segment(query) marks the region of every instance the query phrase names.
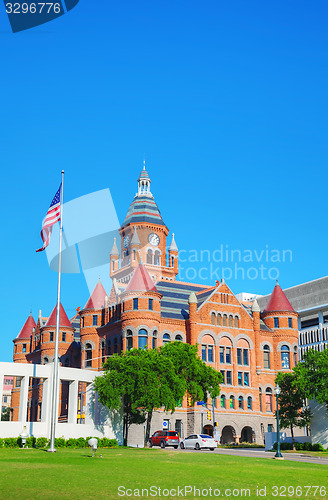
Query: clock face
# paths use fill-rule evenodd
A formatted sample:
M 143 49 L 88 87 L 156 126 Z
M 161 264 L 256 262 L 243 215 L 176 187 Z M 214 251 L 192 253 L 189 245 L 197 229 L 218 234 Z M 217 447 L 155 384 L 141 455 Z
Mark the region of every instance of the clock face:
M 126 235 L 123 240 L 123 244 L 124 248 L 127 248 L 129 245 L 130 239 L 128 235 Z
M 149 243 L 153 246 L 158 246 L 160 242 L 160 237 L 155 233 L 151 233 L 150 235 L 149 233 L 148 239 Z

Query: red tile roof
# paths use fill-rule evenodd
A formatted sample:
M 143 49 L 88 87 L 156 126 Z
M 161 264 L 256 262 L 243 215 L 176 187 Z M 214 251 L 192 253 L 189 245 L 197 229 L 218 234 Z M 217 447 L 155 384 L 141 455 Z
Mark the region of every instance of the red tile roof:
M 36 324 L 32 314 L 30 314 L 20 332 L 18 336 L 17 335 L 17 339 L 29 339 L 31 336 L 33 332 L 33 328 L 37 327 L 36 326 Z
M 107 294 L 100 280 L 99 280 L 91 295 L 88 300 L 83 309 L 99 309 L 104 308 L 105 304 L 105 298 Z
M 277 311 L 288 311 L 295 312 L 294 309 L 287 298 L 285 294 L 278 283 L 275 286 L 268 303 L 264 311 L 266 312 Z
M 153 291 L 157 292 L 157 289 L 150 276 L 145 266 L 141 262 L 136 269 L 131 280 L 125 290 L 125 292 L 140 291 Z
M 72 326 L 70 322 L 62 305 L 61 303 L 60 305 L 60 327 L 68 327 L 72 328 Z M 57 305 L 56 305 L 46 323 L 44 326 L 47 327 L 52 326 L 56 326 Z

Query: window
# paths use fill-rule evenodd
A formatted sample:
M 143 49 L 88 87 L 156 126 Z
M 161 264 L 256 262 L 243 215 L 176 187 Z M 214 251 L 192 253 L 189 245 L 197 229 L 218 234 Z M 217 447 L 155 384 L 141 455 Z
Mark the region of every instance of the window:
M 268 424 L 268 432 L 274 432 L 273 424 Z
M 259 396 L 260 412 L 264 411 L 262 409 L 262 390 L 263 389 L 259 388 Z
M 85 346 L 85 366 L 88 367 L 92 367 L 92 345 L 89 343 L 88 342 Z
M 222 321 L 222 317 L 221 314 L 218 314 L 217 317 L 217 325 L 220 326 L 221 326 Z
M 213 345 L 208 345 L 208 362 L 213 362 L 214 360 L 213 349 Z
M 154 256 L 154 264 L 156 265 L 160 265 L 160 252 L 157 250 L 156 249 Z
M 231 315 L 229 315 L 229 327 L 233 327 L 233 316 Z
M 178 333 L 175 337 L 175 341 L 177 341 L 181 342 L 183 340 L 181 335 L 179 334 Z
M 221 408 L 225 408 L 226 399 L 225 395 L 221 395 L 220 401 L 221 407 Z
M 242 372 L 238 372 L 238 385 L 242 386 L 243 384 L 243 378 L 242 374 L 243 376 Z
M 242 350 L 241 348 L 237 348 L 237 363 L 238 365 L 242 365 Z
M 269 345 L 265 345 L 263 348 L 263 363 L 264 369 L 270 369 L 270 349 Z
M 229 399 L 230 405 L 229 404 L 230 408 L 234 409 L 234 396 L 230 396 L 230 401 Z
M 102 341 L 101 346 L 101 353 L 102 363 L 106 362 L 105 361 L 105 341 Z
M 243 397 L 241 396 L 239 396 L 238 401 L 238 405 L 239 409 L 243 409 L 244 405 Z
M 202 345 L 201 351 L 202 353 L 202 360 L 206 362 L 207 360 L 207 347 L 206 345 Z
M 224 370 L 220 370 L 220 372 L 222 375 L 223 379 L 222 383 L 225 384 L 226 383 L 225 378 L 225 371 Z
M 47 364 L 49 361 L 48 357 L 46 355 L 43 359 L 43 364 Z
M 223 316 L 223 326 L 227 326 L 227 316 L 225 313 Z
M 234 321 L 234 326 L 235 328 L 239 328 L 239 320 L 238 316 L 235 316 Z
M 295 345 L 294 350 L 293 356 L 294 360 L 294 365 L 295 367 L 298 361 L 298 349 Z
M 289 328 L 293 328 L 292 319 L 290 316 L 288 319 L 288 326 Z
M 112 340 L 108 339 L 107 344 L 107 349 L 108 355 L 111 355 L 111 341 Z
M 220 347 L 219 349 L 220 357 L 220 363 L 224 364 L 224 347 Z
M 287 345 L 283 345 L 281 348 L 281 365 L 282 369 L 288 369 L 290 368 L 289 353 L 289 348 Z
M 266 412 L 271 412 L 273 411 L 272 404 L 272 390 L 271 388 L 267 388 L 266 390 L 265 399 Z
M 245 372 L 244 373 L 244 384 L 245 386 L 249 386 L 249 373 Z
M 216 321 L 216 316 L 214 312 L 212 312 L 211 315 L 211 324 L 214 325 L 215 325 Z
M 98 319 L 97 315 L 93 315 L 93 326 L 97 326 L 98 320 Z
M 144 329 L 140 329 L 138 332 L 138 349 L 147 349 L 147 337 L 148 335 L 146 330 Z
M 138 310 L 138 298 L 134 298 L 133 301 L 133 310 Z
M 66 332 L 62 332 L 62 341 L 65 342 L 66 342 Z
M 247 366 L 248 366 L 249 362 L 248 349 L 243 349 L 243 364 Z
M 153 332 L 152 344 L 152 348 L 155 349 L 157 348 L 157 332 L 155 329 Z
M 7 396 L 4 396 L 3 398 L 3 402 L 6 403 L 7 403 Z
M 226 347 L 226 362 L 227 364 L 231 364 L 231 349 L 230 347 Z
M 117 338 L 114 338 L 113 347 L 113 352 L 116 353 L 118 352 L 118 345 L 117 345 L 118 343 Z
M 149 299 L 149 308 L 148 306 L 149 310 L 153 310 L 153 299 Z
M 153 254 L 151 249 L 150 248 L 147 252 L 147 255 L 146 260 L 148 264 L 153 264 Z
M 15 344 L 14 349 L 14 353 L 17 353 L 17 344 Z
M 231 371 L 227 371 L 226 376 L 227 377 L 226 380 L 227 385 L 232 385 L 232 373 Z
M 132 332 L 131 330 L 127 330 L 127 337 L 126 348 L 128 351 L 132 349 L 133 347 L 133 339 Z
M 170 342 L 170 335 L 166 333 L 166 334 L 163 335 L 163 345 L 164 345 Z
M 274 317 L 274 328 L 279 328 L 279 319 L 278 317 Z
M 252 410 L 252 397 L 249 396 L 247 399 L 247 408 L 248 410 Z
M 26 353 L 27 346 L 26 348 L 26 346 L 28 345 L 24 344 L 22 346 L 22 352 L 25 353 Z

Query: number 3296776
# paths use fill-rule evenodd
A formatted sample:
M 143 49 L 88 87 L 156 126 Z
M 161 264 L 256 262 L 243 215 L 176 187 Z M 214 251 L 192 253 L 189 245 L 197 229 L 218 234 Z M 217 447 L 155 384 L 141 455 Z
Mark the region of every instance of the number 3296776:
M 41 2 L 29 4 L 25 2 L 21 3 L 16 3 L 6 3 L 6 12 L 9 14 L 22 14 L 33 13 L 31 14 L 38 13 L 36 14 L 46 13 L 48 14 L 52 12 L 57 14 L 61 12 L 61 3 L 41 3 Z

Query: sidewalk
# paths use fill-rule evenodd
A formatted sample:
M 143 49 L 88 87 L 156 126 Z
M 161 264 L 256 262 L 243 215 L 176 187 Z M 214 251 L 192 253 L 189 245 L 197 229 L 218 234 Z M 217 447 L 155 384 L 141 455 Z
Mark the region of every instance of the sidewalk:
M 275 452 L 267 452 L 263 449 L 259 448 L 246 448 L 232 449 L 218 448 L 215 453 L 238 456 L 251 457 L 273 459 Z M 286 453 L 282 452 L 284 460 L 303 462 L 305 462 L 324 465 L 328 465 L 328 453 L 327 457 L 311 456 L 306 454 L 306 452 L 296 453 Z

